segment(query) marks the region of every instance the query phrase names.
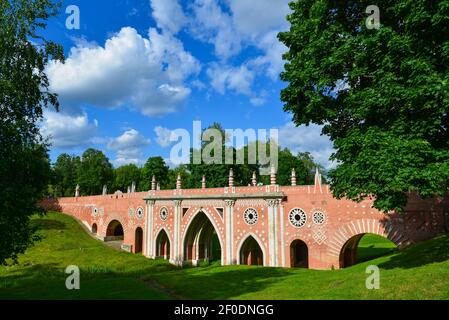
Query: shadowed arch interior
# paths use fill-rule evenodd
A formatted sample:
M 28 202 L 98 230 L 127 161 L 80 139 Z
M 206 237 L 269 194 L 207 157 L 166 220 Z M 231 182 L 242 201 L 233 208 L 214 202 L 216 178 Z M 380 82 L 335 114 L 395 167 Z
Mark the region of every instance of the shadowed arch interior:
M 121 224 L 118 220 L 112 220 L 109 224 L 107 228 L 106 237 L 108 238 L 105 240 L 110 241 L 123 240 L 124 238 L 124 232 L 123 228 Z
M 156 257 L 162 258 L 166 260 L 170 258 L 170 241 L 168 236 L 165 230 L 163 229 L 162 229 L 156 238 Z
M 143 231 L 141 227 L 138 227 L 135 232 L 135 242 L 134 253 L 142 253 L 143 235 Z
M 291 266 L 294 267 L 304 268 L 308 268 L 308 248 L 306 244 L 306 243 L 301 240 L 297 239 L 292 242 L 290 246 L 290 252 Z
M 249 265 L 263 265 L 263 252 L 259 244 L 253 236 L 249 236 L 244 242 L 241 247 L 240 252 L 240 264 Z
M 94 234 L 98 234 L 97 233 L 98 228 L 96 223 L 95 222 L 92 226 L 91 232 Z
M 220 260 L 222 255 L 222 249 L 215 228 L 205 213 L 201 211 L 193 219 L 186 233 L 184 241 L 184 260 L 190 262 L 195 265 L 202 261 Z

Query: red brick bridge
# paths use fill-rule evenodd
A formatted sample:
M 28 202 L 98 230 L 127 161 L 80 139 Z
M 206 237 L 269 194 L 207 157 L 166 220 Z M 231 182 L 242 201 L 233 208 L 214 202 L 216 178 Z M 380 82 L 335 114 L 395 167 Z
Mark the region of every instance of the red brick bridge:
M 177 265 L 190 264 L 196 265 L 203 260 L 221 259 L 221 265 L 248 264 L 281 267 L 304 267 L 314 269 L 342 268 L 356 263 L 356 248 L 361 237 L 368 233 L 386 237 L 400 248 L 430 238 L 447 230 L 449 209 L 445 202 L 437 199 L 423 200 L 411 196 L 405 214 L 390 213 L 384 214 L 373 208 L 371 199 L 357 203 L 346 199 L 338 200 L 331 195 L 328 185 L 321 184 L 321 176 L 317 170 L 314 185 L 296 186 L 296 178 L 292 171 L 292 186 L 280 186 L 276 184 L 276 174 L 272 172 L 270 185 L 259 186 L 254 176 L 250 187 L 234 187 L 231 171 L 227 188 L 206 188 L 205 178 L 200 189 L 182 189 L 180 177 L 175 190 L 157 190 L 154 178 L 151 192 L 141 192 L 117 193 L 106 195 L 66 198 L 44 202 L 44 206 L 55 208 L 78 219 L 102 241 L 122 240 L 122 248 L 131 252 L 140 253 L 150 258 L 164 258 Z

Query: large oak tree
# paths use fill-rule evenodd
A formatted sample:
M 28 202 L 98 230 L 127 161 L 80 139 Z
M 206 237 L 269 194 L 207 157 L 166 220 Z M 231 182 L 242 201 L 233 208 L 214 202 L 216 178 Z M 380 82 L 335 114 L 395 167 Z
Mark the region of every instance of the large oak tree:
M 358 200 L 374 195 L 374 206 L 385 211 L 405 208 L 408 192 L 416 192 L 424 197 L 443 195 L 448 191 L 449 167 L 449 0 L 386 0 L 377 2 L 380 12 L 380 28 L 370 28 L 366 25 L 367 9 L 372 1 L 300 0 L 289 4 L 293 12 L 286 17 L 291 24 L 290 31 L 279 33 L 279 38 L 289 49 L 284 56 L 286 63 L 281 78 L 289 84 L 281 93 L 285 111 L 291 112 L 296 125 L 314 123 L 324 125 L 323 133 L 329 135 L 337 152 L 331 157 L 339 163 L 338 167 L 330 173 L 333 195 Z
M 40 135 L 37 123 L 42 119 L 43 109 L 49 106 L 58 107 L 57 96 L 49 91 L 49 82 L 45 72 L 45 67 L 49 59 L 63 59 L 62 47 L 48 41 L 37 34 L 45 27 L 45 21 L 56 12 L 57 7 L 48 0 L 0 0 L 0 264 L 5 263 L 8 258 L 17 258 L 17 254 L 22 253 L 36 238 L 29 222 L 30 216 L 38 210 L 37 203 L 45 194 L 50 177 L 50 167 L 46 144 Z

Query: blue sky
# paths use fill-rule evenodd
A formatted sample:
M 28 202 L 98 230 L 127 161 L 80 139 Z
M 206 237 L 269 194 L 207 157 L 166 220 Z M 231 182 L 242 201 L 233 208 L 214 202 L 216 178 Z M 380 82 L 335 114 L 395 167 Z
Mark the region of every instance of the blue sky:
M 126 0 L 112 1 L 102 0 L 90 1 L 64 1 L 60 14 L 49 21 L 45 37 L 64 45 L 67 63 L 50 62 L 47 69 L 52 90 L 60 94 L 61 110 L 57 113 L 48 109 L 41 125 L 43 134 L 51 138 L 52 145 L 50 154 L 53 162 L 61 152 L 80 155 L 87 147 L 101 148 L 115 166 L 131 163 L 142 165 L 149 156 L 161 155 L 168 160 L 172 144 L 168 140 L 171 130 L 180 128 L 192 131 L 192 121 L 201 121 L 203 128 L 216 121 L 230 129 L 279 129 L 279 143 L 295 151 L 310 151 L 319 163 L 329 167 L 327 159 L 333 148 L 327 138 L 320 135 L 320 127 L 314 126 L 296 128 L 291 122 L 291 116 L 283 111 L 279 91 L 286 85 L 278 79 L 283 66 L 282 54 L 287 49 L 275 38 L 278 32 L 290 28 L 284 16 L 289 13 L 288 0 Z M 80 11 L 80 30 L 66 28 L 66 19 L 71 15 L 64 13 L 68 5 L 76 5 Z

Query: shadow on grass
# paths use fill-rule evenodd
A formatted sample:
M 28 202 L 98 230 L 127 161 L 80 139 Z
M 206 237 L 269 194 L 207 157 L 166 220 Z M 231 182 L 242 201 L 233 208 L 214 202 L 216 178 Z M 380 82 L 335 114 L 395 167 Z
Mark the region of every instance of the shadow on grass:
M 209 299 L 213 300 L 220 299 L 229 299 L 238 298 L 247 294 L 253 294 L 257 292 L 262 291 L 276 283 L 280 283 L 278 279 L 294 275 L 286 269 L 276 268 L 237 266 L 220 266 L 212 265 L 208 267 L 191 267 L 179 270 L 175 270 L 158 274 L 152 274 L 147 277 L 173 289 L 180 295 L 192 299 Z M 272 299 L 277 297 L 269 297 Z
M 441 262 L 449 260 L 449 233 L 424 242 L 413 245 L 400 251 L 400 254 L 394 255 L 387 261 L 383 262 L 378 266 L 384 269 L 392 269 L 397 268 L 406 269 L 424 266 L 429 264 Z

